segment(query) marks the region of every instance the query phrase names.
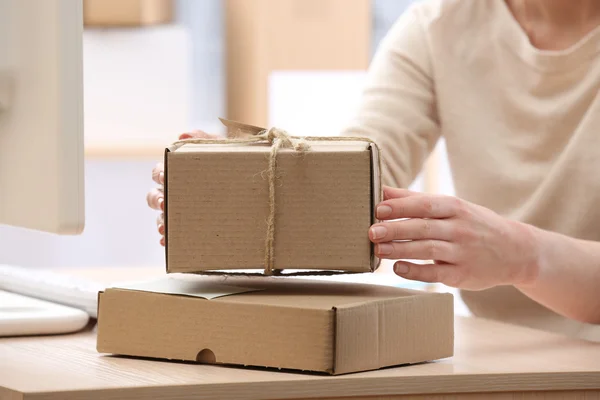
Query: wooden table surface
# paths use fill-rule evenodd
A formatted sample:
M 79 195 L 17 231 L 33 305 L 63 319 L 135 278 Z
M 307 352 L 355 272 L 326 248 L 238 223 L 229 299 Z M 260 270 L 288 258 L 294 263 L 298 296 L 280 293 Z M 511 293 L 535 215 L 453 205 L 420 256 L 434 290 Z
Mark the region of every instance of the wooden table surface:
M 434 398 L 445 399 L 600 399 L 600 343 L 583 342 L 552 334 L 490 321 L 465 317 L 456 317 L 455 356 L 441 361 L 333 377 L 319 375 L 246 368 L 201 365 L 100 355 L 95 351 L 95 334 L 91 329 L 81 333 L 56 336 L 0 339 L 0 399 L 138 399 L 147 398 L 184 400 L 189 399 L 368 399 L 377 400 Z

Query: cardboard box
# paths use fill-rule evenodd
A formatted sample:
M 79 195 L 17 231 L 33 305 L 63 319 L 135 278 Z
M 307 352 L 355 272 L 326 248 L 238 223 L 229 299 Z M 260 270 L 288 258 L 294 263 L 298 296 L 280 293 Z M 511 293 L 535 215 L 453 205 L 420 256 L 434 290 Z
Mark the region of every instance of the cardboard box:
M 174 5 L 173 0 L 84 0 L 83 5 L 84 17 L 84 25 L 91 27 L 139 26 L 163 24 L 172 22 L 174 14 Z
M 270 124 L 268 107 L 269 99 L 269 75 L 275 71 L 297 71 L 301 70 L 330 71 L 367 70 L 371 56 L 372 20 L 371 0 L 225 0 L 227 94 L 227 114 L 229 119 L 244 121 L 254 125 L 265 126 Z
M 374 207 L 381 199 L 379 152 L 375 144 L 358 138 L 354 141 L 319 141 L 315 139 L 307 141 L 311 148 L 303 154 L 289 148 L 282 148 L 277 152 L 274 191 L 274 241 L 271 247 L 267 244 L 269 220 L 272 212 L 270 200 L 271 192 L 268 174 L 272 146 L 268 143 L 216 144 L 187 144 L 167 148 L 164 157 L 165 173 L 165 219 L 166 263 L 167 273 L 184 272 L 188 273 L 219 270 L 267 270 L 267 258 L 269 253 L 273 254 L 272 272 L 297 273 L 311 271 L 371 272 L 377 269 L 379 261 L 374 255 L 373 246 L 368 237 L 368 229 L 375 221 Z
M 321 372 L 335 375 L 434 360 L 453 356 L 453 296 L 448 293 L 429 293 L 384 286 L 274 277 L 224 277 L 175 274 L 154 281 L 107 289 L 99 295 L 97 350 L 102 353 L 162 359 Z

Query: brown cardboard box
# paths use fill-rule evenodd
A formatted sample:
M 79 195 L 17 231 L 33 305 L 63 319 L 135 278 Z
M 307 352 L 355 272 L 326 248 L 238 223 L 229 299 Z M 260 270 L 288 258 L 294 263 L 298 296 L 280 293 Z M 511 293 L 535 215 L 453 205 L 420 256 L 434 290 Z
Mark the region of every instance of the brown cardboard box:
M 167 273 L 184 272 L 189 273 L 216 270 L 266 270 L 267 240 L 267 221 L 271 212 L 269 182 L 267 175 L 271 146 L 267 143 L 247 144 L 188 144 L 168 148 L 165 153 L 165 229 Z M 371 272 L 378 268 L 379 260 L 374 256 L 373 246 L 368 237 L 369 227 L 375 222 L 374 209 L 381 196 L 378 150 L 375 144 L 365 141 L 340 141 L 308 141 L 311 150 L 301 154 L 287 147 L 278 150 L 275 191 L 274 270 L 293 270 L 285 273 L 316 271 Z
M 92 27 L 136 26 L 152 25 L 169 23 L 173 20 L 174 8 L 173 0 L 84 0 L 84 25 Z
M 371 0 L 225 0 L 226 37 L 227 101 L 228 118 L 262 126 L 268 125 L 268 77 L 273 70 L 366 70 L 370 62 L 371 26 Z
M 99 295 L 97 350 L 103 353 L 173 360 L 182 360 L 234 365 L 266 367 L 340 374 L 377 369 L 383 367 L 437 360 L 453 356 L 453 299 L 450 293 L 429 293 L 384 286 L 303 280 L 277 277 L 223 277 L 174 274 L 149 282 L 108 289 Z

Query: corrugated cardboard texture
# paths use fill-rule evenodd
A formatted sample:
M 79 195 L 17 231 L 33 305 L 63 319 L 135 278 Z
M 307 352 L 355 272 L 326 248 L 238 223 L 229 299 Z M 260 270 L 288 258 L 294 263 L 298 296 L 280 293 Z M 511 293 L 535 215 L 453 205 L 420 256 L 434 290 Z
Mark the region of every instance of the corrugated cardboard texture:
M 167 151 L 165 155 L 165 203 L 167 272 L 196 272 L 212 270 L 264 269 L 265 253 L 266 220 L 269 212 L 268 184 L 264 171 L 268 168 L 269 145 L 187 144 L 173 151 Z M 326 270 L 356 272 L 369 272 L 376 268 L 379 261 L 372 258 L 372 245 L 368 238 L 368 230 L 373 221 L 374 188 L 373 183 L 373 159 L 369 142 L 311 142 L 311 150 L 302 154 L 282 148 L 278 153 L 274 255 L 275 269 L 298 270 Z
M 168 23 L 173 20 L 174 8 L 173 0 L 84 0 L 83 4 L 84 8 L 84 22 L 85 26 L 95 27 L 138 26 Z
M 453 302 L 451 294 L 428 293 L 381 286 L 298 280 L 287 278 L 253 278 L 229 277 L 226 284 L 262 290 L 231 295 L 210 300 L 194 297 L 111 288 L 100 294 L 97 348 L 99 352 L 133 356 L 212 363 L 280 368 L 339 374 L 376 369 L 383 367 L 436 360 L 453 355 Z M 223 277 L 196 277 L 197 280 L 223 283 Z
M 343 373 L 366 369 L 375 369 L 382 366 L 393 365 L 400 359 L 404 363 L 415 363 L 425 360 L 434 360 L 440 357 L 440 349 L 453 349 L 453 335 L 449 334 L 448 328 L 452 323 L 453 316 L 452 301 L 434 296 L 417 296 L 385 301 L 366 302 L 349 306 L 336 307 L 337 336 L 336 341 L 336 373 Z M 396 340 L 402 340 L 403 346 L 397 346 Z M 427 343 L 433 344 L 431 346 L 423 345 Z
M 371 26 L 371 0 L 225 0 L 225 5 L 228 118 L 262 126 L 269 126 L 268 111 L 268 78 L 271 71 L 284 70 L 366 70 L 370 62 Z

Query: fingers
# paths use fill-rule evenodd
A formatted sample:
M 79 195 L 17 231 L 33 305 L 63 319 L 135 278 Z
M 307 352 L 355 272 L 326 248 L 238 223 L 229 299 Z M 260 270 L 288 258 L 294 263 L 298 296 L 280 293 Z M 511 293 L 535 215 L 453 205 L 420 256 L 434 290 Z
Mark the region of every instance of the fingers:
M 209 134 L 203 131 L 197 130 L 194 131 L 186 133 L 184 133 L 179 136 L 179 140 L 182 140 L 196 138 L 203 138 L 214 139 L 219 137 L 216 135 Z
M 164 194 L 162 190 L 160 189 L 154 189 L 147 193 L 147 200 L 148 206 L 155 210 L 164 210 Z
M 430 283 L 448 283 L 453 281 L 453 275 L 455 272 L 453 265 L 435 264 L 427 264 L 423 265 L 402 261 L 397 261 L 394 266 L 394 272 L 399 276 L 406 279 Z
M 162 188 L 157 188 L 150 191 L 147 195 L 147 202 L 149 206 L 153 209 L 157 210 L 164 211 L 164 193 Z M 165 184 L 164 183 L 163 163 L 158 163 L 152 172 L 152 177 L 153 181 L 161 185 Z M 161 236 L 160 243 L 163 247 L 165 244 L 165 240 L 164 236 L 165 234 L 164 217 L 162 212 L 157 219 L 157 230 Z
M 414 240 L 416 241 L 392 242 L 380 243 L 375 246 L 375 252 L 378 257 L 382 259 L 403 259 L 426 260 L 431 260 L 442 261 L 451 263 L 456 262 L 458 258 L 456 245 L 450 242 L 435 240 Z
M 443 196 L 423 194 L 418 194 L 400 198 L 396 198 L 383 201 L 377 206 L 376 213 L 377 218 L 381 220 L 386 220 L 406 218 L 449 218 L 455 216 L 461 208 L 462 203 L 458 198 L 447 196 Z
M 153 168 L 152 173 L 152 180 L 156 183 L 160 185 L 164 185 L 164 166 L 162 162 L 160 162 Z
M 395 188 L 387 186 L 383 186 L 383 194 L 384 200 L 387 200 L 397 198 L 402 198 L 419 194 L 416 192 L 414 192 L 407 189 L 399 188 Z
M 160 241 L 161 246 L 165 246 L 165 232 L 164 215 L 162 212 L 157 218 L 157 227 L 158 231 L 161 236 Z
M 157 228 L 160 235 L 164 235 L 165 234 L 164 217 L 162 213 L 157 217 Z
M 377 243 L 387 242 L 395 240 L 417 240 L 432 239 L 448 241 L 452 241 L 452 222 L 442 219 L 423 219 L 417 218 L 415 219 L 408 219 L 392 222 L 385 222 L 373 225 L 369 230 L 369 237 L 372 242 Z
M 147 202 L 150 207 L 155 210 L 164 211 L 164 193 L 162 188 L 157 188 L 150 191 L 147 195 Z M 209 134 L 202 131 L 197 130 L 195 131 L 189 132 L 179 135 L 179 140 L 198 138 L 207 138 L 211 139 L 218 138 L 218 136 Z M 154 168 L 152 172 L 152 180 L 159 185 L 164 185 L 164 167 L 163 163 L 158 163 Z M 160 241 L 161 246 L 165 246 L 165 231 L 164 216 L 162 212 L 157 218 L 157 230 L 161 236 Z
M 150 208 L 164 212 L 164 193 L 162 188 L 156 188 L 147 193 L 147 202 Z M 152 180 L 159 185 L 164 185 L 164 167 L 163 163 L 158 163 L 152 171 Z M 209 134 L 205 132 L 197 130 L 179 135 L 179 140 L 198 138 L 217 138 L 218 136 Z M 157 230 L 161 236 L 160 241 L 161 246 L 165 246 L 165 232 L 164 215 L 162 212 L 157 218 Z

